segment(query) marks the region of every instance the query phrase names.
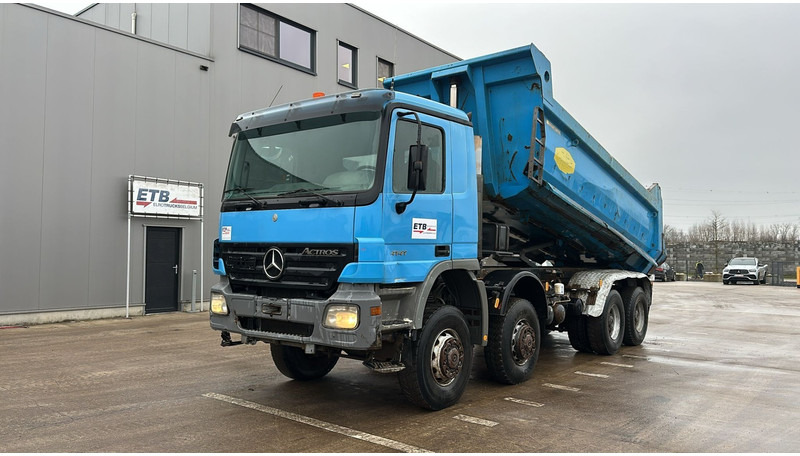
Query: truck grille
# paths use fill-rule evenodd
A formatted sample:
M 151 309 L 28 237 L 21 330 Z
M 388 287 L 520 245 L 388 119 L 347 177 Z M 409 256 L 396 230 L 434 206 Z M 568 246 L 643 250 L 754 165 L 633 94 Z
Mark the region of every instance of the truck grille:
M 275 333 L 303 337 L 310 337 L 313 332 L 313 325 L 301 323 L 291 322 L 254 317 L 245 317 L 239 316 L 238 321 L 239 325 L 242 329 L 254 331 Z
M 355 260 L 355 249 L 353 244 L 318 245 L 312 244 L 282 244 L 278 245 L 254 243 L 220 243 L 220 252 L 233 292 L 269 297 L 276 297 L 326 299 L 336 290 L 337 280 L 345 266 Z M 282 272 L 276 280 L 270 280 L 264 267 L 265 256 L 271 248 L 278 248 L 283 256 Z M 276 271 L 270 269 L 270 273 L 274 276 Z

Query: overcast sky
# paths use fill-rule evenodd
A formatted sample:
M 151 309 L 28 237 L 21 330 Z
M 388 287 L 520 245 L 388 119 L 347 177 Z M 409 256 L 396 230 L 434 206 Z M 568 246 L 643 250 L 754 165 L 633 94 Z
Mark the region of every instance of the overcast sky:
M 645 186 L 657 181 L 663 190 L 665 223 L 682 229 L 707 220 L 714 209 L 728 219 L 764 225 L 775 223 L 800 223 L 800 149 L 793 135 L 800 127 L 800 4 L 547 4 L 525 3 L 506 4 L 363 1 L 354 4 L 463 59 L 533 43 L 551 60 L 554 98 Z M 90 3 L 76 2 L 39 2 L 46 6 L 73 14 Z

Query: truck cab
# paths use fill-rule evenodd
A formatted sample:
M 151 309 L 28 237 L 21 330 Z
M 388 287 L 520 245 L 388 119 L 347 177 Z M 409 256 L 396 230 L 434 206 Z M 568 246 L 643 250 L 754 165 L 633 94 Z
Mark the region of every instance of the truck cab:
M 223 195 L 219 239 L 215 246 L 214 270 L 222 280 L 212 288 L 211 328 L 241 334 L 244 342 L 268 341 L 273 347 L 273 357 L 308 358 L 326 366 L 343 352 L 391 370 L 401 357 L 394 344 L 396 333 L 422 328 L 426 300 L 454 301 L 453 295 L 485 296 L 481 283 L 474 277 L 478 270 L 478 208 L 471 127 L 465 113 L 446 106 L 393 91 L 376 89 L 313 99 L 239 117 L 230 129 L 234 142 Z M 481 344 L 487 329 L 480 318 L 472 318 L 461 347 Z M 480 304 L 475 297 L 461 300 L 480 315 Z M 318 375 L 296 372 L 292 366 L 284 369 L 294 378 Z M 443 286 L 442 275 L 451 277 Z

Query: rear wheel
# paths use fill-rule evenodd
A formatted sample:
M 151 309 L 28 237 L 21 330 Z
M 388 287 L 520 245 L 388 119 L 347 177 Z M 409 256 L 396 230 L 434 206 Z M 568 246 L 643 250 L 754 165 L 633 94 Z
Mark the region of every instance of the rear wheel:
M 532 304 L 527 300 L 513 297 L 509 302 L 509 309 L 505 316 L 490 316 L 489 340 L 484 352 L 487 366 L 493 378 L 499 382 L 509 384 L 517 384 L 529 379 L 533 373 L 539 355 L 541 331 L 538 316 Z
M 604 308 L 602 314 L 598 317 L 590 317 L 587 322 L 587 330 L 589 342 L 593 351 L 598 354 L 605 355 L 612 355 L 616 353 L 621 346 L 624 337 L 625 317 L 624 307 L 622 298 L 617 290 L 611 290 L 607 296 Z
M 317 354 L 311 355 L 307 354 L 301 349 L 296 347 L 274 344 L 270 344 L 272 358 L 275 365 L 282 374 L 290 378 L 302 381 L 313 380 L 324 376 L 331 371 L 338 361 L 339 357 L 337 356 L 325 354 Z
M 625 330 L 623 340 L 624 345 L 638 346 L 642 343 L 646 335 L 648 324 L 650 303 L 647 295 L 641 287 L 637 287 L 631 292 L 624 295 L 625 317 Z
M 469 336 L 469 331 L 462 312 L 453 306 L 446 305 L 426 311 L 423 328 L 416 341 L 406 340 L 403 353 L 405 369 L 398 373 L 398 379 L 404 395 L 412 402 L 422 407 L 434 410 L 438 410 L 451 406 L 459 400 L 466 388 L 472 367 L 473 348 Z

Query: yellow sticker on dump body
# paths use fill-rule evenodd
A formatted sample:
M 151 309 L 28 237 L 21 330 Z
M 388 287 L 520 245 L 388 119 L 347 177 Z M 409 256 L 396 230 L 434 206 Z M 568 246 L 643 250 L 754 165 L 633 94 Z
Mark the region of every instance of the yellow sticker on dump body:
M 558 146 L 555 150 L 555 160 L 557 165 L 559 169 L 566 174 L 573 174 L 575 170 L 575 162 L 572 156 L 568 150 Z

